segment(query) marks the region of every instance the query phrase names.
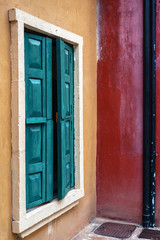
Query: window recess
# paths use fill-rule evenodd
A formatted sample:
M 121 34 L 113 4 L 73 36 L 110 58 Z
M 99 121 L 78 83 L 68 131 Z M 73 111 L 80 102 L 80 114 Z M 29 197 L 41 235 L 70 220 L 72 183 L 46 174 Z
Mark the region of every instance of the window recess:
M 80 198 L 84 197 L 83 168 L 83 71 L 82 66 L 83 54 L 83 38 L 77 35 L 40 19 L 18 9 L 11 9 L 9 12 L 9 19 L 11 27 L 11 79 L 12 103 L 11 107 L 12 111 L 11 127 L 12 145 L 12 229 L 13 233 L 17 233 L 20 237 L 24 237 L 46 224 L 77 205 Z M 69 76 L 67 67 L 70 62 L 68 55 L 71 45 L 73 46 L 74 55 L 73 60 L 74 64 L 74 68 L 73 72 L 74 76 L 73 88 L 74 104 L 71 104 L 72 100 L 69 96 L 69 86 L 70 82 L 69 77 L 59 78 L 64 80 L 58 81 L 58 75 L 54 68 L 61 70 L 60 75 Z M 25 29 L 31 36 L 35 31 L 37 36 L 32 37 L 32 50 L 27 52 L 29 60 L 27 73 L 26 72 L 27 66 L 25 66 L 26 62 L 25 46 L 26 36 Z M 63 175 L 64 168 L 55 171 L 54 169 L 59 168 L 58 163 L 68 168 L 67 164 L 72 162 L 74 160 L 73 170 L 74 168 L 74 174 L 70 174 L 64 179 L 58 177 Z M 73 152 L 70 154 L 68 145 L 65 146 L 64 139 L 70 139 L 70 130 L 74 127 L 74 137 Z M 45 71 L 46 67 L 52 68 L 52 82 L 52 87 L 47 89 L 47 81 L 51 79 L 48 75 L 51 71 Z M 57 150 L 57 161 L 50 163 L 53 167 L 47 167 L 46 161 L 52 159 L 52 151 L 47 151 L 47 148 L 53 151 L 53 160 L 56 155 L 56 148 Z M 52 55 L 52 67 L 51 61 L 47 60 L 46 55 L 47 50 L 52 44 L 52 51 L 48 52 Z M 36 57 L 32 60 L 35 50 L 41 57 L 41 61 Z M 63 143 L 57 148 L 53 145 L 56 142 L 55 135 L 58 141 Z M 48 190 L 48 186 L 47 182 L 53 181 L 53 187 Z M 27 201 L 27 195 L 26 188 L 27 184 L 31 185 L 28 189 L 29 193 Z M 66 65 L 62 60 L 61 55 L 66 57 Z M 63 85 L 63 90 L 58 90 L 58 84 Z M 65 161 L 59 161 L 59 156 L 64 156 Z M 53 101 L 46 101 L 51 94 Z M 42 44 L 41 51 L 37 51 L 40 44 Z M 26 97 L 27 88 L 31 94 Z M 57 90 L 55 90 L 56 81 L 53 80 L 57 78 Z M 64 107 L 63 102 L 70 104 Z M 54 194 L 57 190 L 57 195 L 54 199 Z M 52 114 L 46 109 L 53 110 Z M 26 151 L 29 145 L 30 152 Z M 45 173 L 50 170 L 50 175 Z M 26 85 L 26 73 L 28 82 Z M 47 107 L 50 103 L 53 107 Z M 32 186 L 36 186 L 37 190 L 31 190 L 36 188 Z M 57 55 L 57 50 L 59 53 L 59 58 Z M 42 100 L 37 102 L 37 98 Z M 61 136 L 57 133 L 61 131 Z M 72 141 L 68 143 L 72 146 Z M 27 178 L 31 180 L 27 183 Z M 64 109 L 59 110 L 62 106 Z M 55 61 L 58 67 L 54 64 Z M 32 92 L 36 93 L 33 96 Z M 60 63 L 58 64 L 58 58 Z M 69 155 L 71 156 L 68 160 Z M 55 98 L 57 99 L 57 104 Z

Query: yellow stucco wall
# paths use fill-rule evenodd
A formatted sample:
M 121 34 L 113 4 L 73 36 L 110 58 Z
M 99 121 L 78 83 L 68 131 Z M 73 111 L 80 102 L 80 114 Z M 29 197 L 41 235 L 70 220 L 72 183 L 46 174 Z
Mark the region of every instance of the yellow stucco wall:
M 95 216 L 96 208 L 96 151 L 97 101 L 97 88 L 96 81 L 97 77 L 96 44 L 96 0 L 43 0 L 39 1 L 35 0 L 0 0 L 0 85 L 0 240 L 15 240 L 17 236 L 11 233 L 11 170 L 11 83 L 10 60 L 10 26 L 8 20 L 8 10 L 15 7 L 27 12 L 46 21 L 68 30 L 79 35 L 83 36 L 84 40 L 83 59 L 83 74 L 84 112 L 84 177 L 85 197 L 81 199 L 79 205 L 68 212 L 27 237 L 25 238 L 28 240 L 45 240 L 64 240 L 69 239 L 88 223 L 91 217 Z

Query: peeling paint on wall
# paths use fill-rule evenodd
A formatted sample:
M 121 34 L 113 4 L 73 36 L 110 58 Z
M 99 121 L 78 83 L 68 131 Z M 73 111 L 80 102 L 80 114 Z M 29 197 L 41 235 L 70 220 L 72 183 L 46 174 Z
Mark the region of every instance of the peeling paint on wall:
M 141 223 L 142 215 L 142 166 L 143 160 L 142 156 L 143 152 L 143 1 L 121 0 L 114 1 L 110 0 L 106 1 L 98 0 L 98 38 L 98 78 L 97 82 L 98 94 L 98 115 L 97 134 L 98 138 L 97 153 L 97 211 L 99 216 L 114 218 L 118 218 Z

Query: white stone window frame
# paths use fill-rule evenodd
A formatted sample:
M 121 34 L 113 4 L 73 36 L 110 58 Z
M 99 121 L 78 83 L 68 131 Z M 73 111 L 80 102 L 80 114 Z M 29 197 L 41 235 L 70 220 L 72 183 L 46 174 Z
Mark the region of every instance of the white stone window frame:
M 84 196 L 83 164 L 83 38 L 80 36 L 68 31 L 49 23 L 18 9 L 14 8 L 9 10 L 9 19 L 11 31 L 11 111 L 12 114 L 11 119 L 12 151 L 11 161 L 12 165 L 12 232 L 17 234 L 22 238 L 26 236 L 58 217 L 78 204 L 80 198 Z M 32 30 L 38 33 L 42 33 L 50 37 L 59 38 L 68 43 L 72 44 L 74 48 L 74 109 L 75 139 L 74 151 L 75 153 L 74 157 L 75 165 L 75 188 L 69 191 L 65 197 L 61 200 L 56 199 L 50 202 L 34 208 L 29 211 L 26 210 L 26 186 L 25 163 L 25 80 L 24 57 L 24 29 L 26 28 Z

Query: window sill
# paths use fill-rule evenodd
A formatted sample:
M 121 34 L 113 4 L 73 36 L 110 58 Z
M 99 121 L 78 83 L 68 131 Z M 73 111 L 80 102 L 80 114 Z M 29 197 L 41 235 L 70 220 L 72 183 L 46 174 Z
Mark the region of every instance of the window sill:
M 26 217 L 20 221 L 13 221 L 12 224 L 12 229 L 13 233 L 17 233 L 21 239 L 30 234 L 44 225 L 48 223 L 54 219 L 58 217 L 77 205 L 79 202 L 78 200 L 84 196 L 84 192 L 80 190 L 76 190 L 74 189 L 70 191 L 69 191 L 65 198 L 61 200 L 56 199 L 49 203 L 42 206 L 36 208 L 27 213 L 26 212 Z

